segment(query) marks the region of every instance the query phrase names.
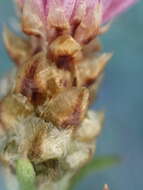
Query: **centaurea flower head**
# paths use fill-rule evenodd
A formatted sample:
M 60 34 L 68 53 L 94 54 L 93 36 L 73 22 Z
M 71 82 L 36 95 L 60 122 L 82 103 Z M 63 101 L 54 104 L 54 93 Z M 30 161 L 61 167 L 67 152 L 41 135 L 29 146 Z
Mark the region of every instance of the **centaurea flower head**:
M 68 187 L 72 178 L 84 165 L 90 161 L 94 154 L 96 149 L 96 140 L 101 130 L 104 118 L 104 113 L 89 110 L 89 107 L 96 95 L 101 81 L 104 69 L 112 54 L 100 52 L 100 44 L 97 35 L 104 33 L 108 28 L 108 22 L 137 0 L 16 0 L 20 8 L 22 30 L 28 35 L 22 38 L 5 29 L 4 34 L 5 47 L 16 64 L 16 73 L 14 72 L 0 82 L 0 89 L 4 89 L 0 93 L 0 155 L 4 164 L 9 168 L 12 175 L 15 175 L 14 170 L 17 166 L 17 161 L 22 158 L 29 160 L 30 166 L 33 166 L 37 182 L 38 190 L 48 189 L 53 190 L 66 190 Z M 110 190 L 106 184 L 103 190 Z

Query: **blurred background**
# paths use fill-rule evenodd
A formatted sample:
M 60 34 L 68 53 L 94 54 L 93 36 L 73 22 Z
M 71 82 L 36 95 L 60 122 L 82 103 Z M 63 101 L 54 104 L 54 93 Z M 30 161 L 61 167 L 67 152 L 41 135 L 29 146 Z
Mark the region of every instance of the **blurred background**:
M 99 95 L 98 100 L 93 108 L 97 110 L 105 110 L 106 118 L 105 126 L 99 139 L 98 138 L 97 151 L 96 155 L 117 154 L 122 158 L 122 163 L 115 167 L 101 172 L 98 172 L 86 178 L 77 188 L 77 190 L 101 190 L 104 184 L 106 183 L 110 185 L 111 190 L 141 190 L 143 187 L 143 3 L 141 0 L 138 4 L 131 8 L 114 22 L 109 32 L 102 37 L 102 41 L 105 51 L 114 53 L 113 57 L 106 69 L 104 80 Z M 10 0 L 1 0 L 0 3 L 0 76 L 1 76 L 12 68 L 13 64 L 7 55 L 2 42 L 2 29 L 4 24 L 12 25 L 14 17 L 14 8 Z M 0 173 L 0 190 L 5 190 L 2 175 Z

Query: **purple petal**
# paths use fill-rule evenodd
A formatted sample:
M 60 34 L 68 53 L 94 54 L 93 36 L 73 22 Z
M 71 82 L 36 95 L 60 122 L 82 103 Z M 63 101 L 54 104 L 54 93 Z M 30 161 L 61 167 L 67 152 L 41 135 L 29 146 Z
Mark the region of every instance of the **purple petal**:
M 47 10 L 48 14 L 47 21 L 49 25 L 53 26 L 53 27 L 62 29 L 65 28 L 65 29 L 69 28 L 69 26 L 68 19 L 66 18 L 63 6 L 63 2 L 60 0 L 51 0 L 53 1 L 48 1 L 48 12 Z
M 76 0 L 75 8 L 74 8 L 71 19 L 73 22 L 80 22 L 82 19 L 84 15 L 85 17 L 86 9 L 86 4 L 85 0 Z
M 130 6 L 136 2 L 138 1 L 136 0 L 103 0 L 104 13 L 103 18 L 103 23 L 104 23 L 112 19 L 117 16 L 122 12 L 128 8 Z
M 98 2 L 100 1 L 98 0 L 85 0 L 86 2 L 87 9 L 88 8 L 92 8 L 92 10 L 95 6 L 97 1 Z
M 43 5 L 45 8 L 47 4 L 47 0 L 43 0 Z
M 103 11 L 101 2 L 99 1 L 89 2 L 88 0 L 88 3 L 86 5 L 86 14 L 83 18 L 80 24 L 76 30 L 75 33 L 75 38 L 78 42 L 82 44 L 87 43 L 93 39 L 97 34 L 99 29 L 99 27 L 102 21 L 102 11 Z
M 25 0 L 17 0 L 15 1 L 19 4 L 17 5 L 20 5 L 20 7 L 23 7 Z
M 73 11 L 75 7 L 76 3 L 77 0 L 64 0 L 63 5 L 63 6 L 65 13 L 66 16 L 69 20 L 71 18 Z
M 45 10 L 47 5 L 48 0 L 29 0 L 29 4 L 32 4 L 34 7 L 35 9 L 35 6 L 38 12 L 36 13 L 39 14 L 39 11 L 41 15 L 44 15 L 45 14 Z M 21 7 L 24 7 L 24 4 L 27 3 L 26 0 L 17 0 L 17 1 Z
M 74 9 L 72 11 L 72 16 L 71 14 L 72 18 L 72 21 L 79 22 L 84 18 L 82 17 L 86 17 L 88 11 L 93 10 L 95 8 L 96 2 L 100 1 L 98 0 L 76 0 Z

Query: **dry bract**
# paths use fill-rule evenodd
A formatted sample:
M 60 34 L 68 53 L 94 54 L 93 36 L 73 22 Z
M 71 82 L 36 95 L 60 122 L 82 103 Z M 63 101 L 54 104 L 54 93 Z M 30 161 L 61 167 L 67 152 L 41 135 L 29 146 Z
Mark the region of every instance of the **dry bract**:
M 14 170 L 16 161 L 22 157 L 27 157 L 33 165 L 36 173 L 39 190 L 43 190 L 46 186 L 52 190 L 65 190 L 72 176 L 93 157 L 95 150 L 95 141 L 101 130 L 103 119 L 103 114 L 88 110 L 89 106 L 92 102 L 101 80 L 104 69 L 112 54 L 99 54 L 100 44 L 96 38 L 92 44 L 92 39 L 97 35 L 100 30 L 100 21 L 101 7 L 97 5 L 97 10 L 95 15 L 89 12 L 88 19 L 85 18 L 78 26 L 72 25 L 74 27 L 69 29 L 69 25 L 64 18 L 62 12 L 56 12 L 56 16 L 50 12 L 48 19 L 51 29 L 51 35 L 49 32 L 45 33 L 46 30 L 40 18 L 43 15 L 37 15 L 37 8 L 33 6 L 32 13 L 30 12 L 33 1 L 26 1 L 23 10 L 23 30 L 29 35 L 26 40 L 17 36 L 6 29 L 4 37 L 6 47 L 10 55 L 17 65 L 17 73 L 12 79 L 9 86 L 7 80 L 0 83 L 0 90 L 6 83 L 6 90 L 1 94 L 0 111 L 0 155 L 2 159 L 10 169 Z M 93 28 L 87 28 L 87 22 L 94 17 L 95 21 L 90 23 Z M 63 20 L 59 22 L 57 15 L 61 15 Z M 80 9 L 75 19 L 80 18 Z M 52 36 L 49 41 L 49 35 Z

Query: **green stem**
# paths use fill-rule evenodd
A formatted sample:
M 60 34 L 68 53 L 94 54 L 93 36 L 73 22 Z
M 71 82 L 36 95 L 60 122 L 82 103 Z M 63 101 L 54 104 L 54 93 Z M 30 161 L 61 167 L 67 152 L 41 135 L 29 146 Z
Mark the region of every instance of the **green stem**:
M 36 184 L 35 186 L 36 177 L 35 172 L 33 166 L 29 160 L 27 159 L 19 159 L 16 164 L 16 174 L 19 182 L 20 188 L 20 190 L 36 190 Z

